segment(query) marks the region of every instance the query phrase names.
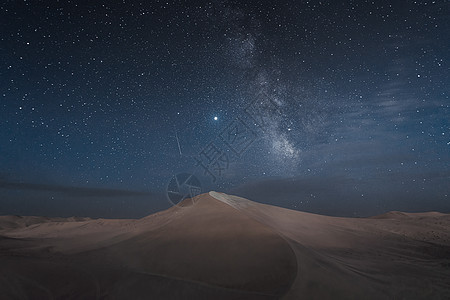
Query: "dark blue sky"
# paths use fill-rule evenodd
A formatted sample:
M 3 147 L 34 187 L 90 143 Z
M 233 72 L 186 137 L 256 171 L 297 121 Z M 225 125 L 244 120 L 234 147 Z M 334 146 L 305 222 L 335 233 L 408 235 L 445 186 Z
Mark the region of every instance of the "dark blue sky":
M 142 216 L 169 205 L 164 196 L 167 185 L 173 175 L 180 173 L 194 173 L 201 182 L 203 191 L 216 190 L 239 194 L 254 200 L 295 209 L 327 214 L 364 216 L 392 210 L 416 211 L 431 210 L 450 211 L 450 136 L 449 111 L 450 5 L 448 1 L 249 1 L 217 1 L 192 3 L 180 1 L 117 1 L 107 2 L 71 1 L 6 1 L 0 5 L 0 89 L 0 214 L 27 214 L 126 217 Z

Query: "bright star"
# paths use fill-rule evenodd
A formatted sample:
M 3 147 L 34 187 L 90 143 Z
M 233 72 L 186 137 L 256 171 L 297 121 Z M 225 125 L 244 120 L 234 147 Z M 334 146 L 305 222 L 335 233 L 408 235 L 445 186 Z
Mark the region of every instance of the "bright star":
M 214 120 L 217 121 L 218 119 L 217 115 L 216 117 L 215 115 Z

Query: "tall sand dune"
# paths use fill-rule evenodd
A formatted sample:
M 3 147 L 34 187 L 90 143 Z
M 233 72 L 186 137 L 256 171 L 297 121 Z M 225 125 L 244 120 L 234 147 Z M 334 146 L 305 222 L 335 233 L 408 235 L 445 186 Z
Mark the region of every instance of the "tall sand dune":
M 138 220 L 117 220 L 78 218 L 53 218 L 6 216 L 0 217 L 0 299 L 450 299 L 450 215 L 431 212 L 416 214 L 393 212 L 370 218 L 341 218 L 317 215 L 256 203 L 243 198 L 215 192 L 211 192 L 185 201 L 178 206 Z

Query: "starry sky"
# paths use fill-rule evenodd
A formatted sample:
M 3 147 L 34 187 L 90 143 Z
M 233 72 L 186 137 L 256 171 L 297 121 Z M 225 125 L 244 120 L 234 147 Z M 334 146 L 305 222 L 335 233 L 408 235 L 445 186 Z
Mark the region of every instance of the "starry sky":
M 165 193 L 172 177 L 182 173 L 193 174 L 201 183 L 202 192 L 213 190 L 240 195 L 257 201 L 303 211 L 342 216 L 368 216 L 392 210 L 450 212 L 450 132 L 449 115 L 450 2 L 446 0 L 423 1 L 131 1 L 3 1 L 0 6 L 0 214 L 109 217 L 141 217 L 170 206 Z

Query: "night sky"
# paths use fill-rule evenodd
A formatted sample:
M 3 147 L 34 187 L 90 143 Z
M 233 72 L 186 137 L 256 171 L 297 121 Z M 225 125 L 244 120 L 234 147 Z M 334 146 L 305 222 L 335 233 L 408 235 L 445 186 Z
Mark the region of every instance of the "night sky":
M 182 173 L 194 174 L 201 183 L 202 192 L 213 190 L 245 196 L 252 200 L 304 211 L 341 216 L 368 216 L 392 210 L 450 212 L 450 67 L 450 1 L 247 1 L 175 2 L 169 1 L 1 1 L 0 10 L 0 214 L 109 217 L 140 217 L 171 206 L 165 195 L 172 176 Z

